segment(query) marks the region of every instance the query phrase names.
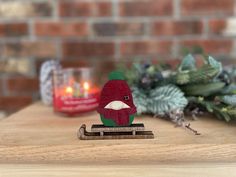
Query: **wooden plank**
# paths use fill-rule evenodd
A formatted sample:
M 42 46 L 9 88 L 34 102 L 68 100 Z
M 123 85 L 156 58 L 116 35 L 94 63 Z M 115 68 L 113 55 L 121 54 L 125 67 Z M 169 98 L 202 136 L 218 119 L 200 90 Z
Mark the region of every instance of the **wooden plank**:
M 100 131 L 107 132 L 115 132 L 113 131 L 118 132 L 118 131 L 121 132 L 125 132 L 140 131 L 144 131 L 145 129 L 144 124 L 140 123 L 138 124 L 133 124 L 130 126 L 113 127 L 107 127 L 101 124 L 93 124 L 91 128 L 91 132 L 102 132 Z
M 113 166 L 103 166 L 99 165 L 93 166 L 61 165 L 49 165 L 41 164 L 37 165 L 31 164 L 25 164 L 21 165 L 17 164 L 11 165 L 0 165 L 0 177 L 17 177 L 21 176 L 28 177 L 40 177 L 44 176 L 57 177 L 76 177 L 80 176 L 93 177 L 119 177 L 123 176 L 136 177 L 141 177 L 145 176 L 154 177 L 190 177 L 223 177 L 236 176 L 236 164 L 213 164 L 215 165 L 209 164 L 200 163 L 196 164 L 184 164 L 172 165 L 174 164 L 166 165 L 143 165 L 123 166 L 119 165 Z
M 85 123 L 88 127 L 94 124 L 100 123 L 98 114 L 92 113 L 81 115 L 76 118 L 67 118 L 54 113 L 52 108 L 44 106 L 40 103 L 36 103 L 28 108 L 0 121 L 0 163 L 16 163 L 59 164 L 106 165 L 117 165 L 121 164 L 132 165 L 145 165 L 177 163 L 195 163 L 199 162 L 208 163 L 223 163 L 236 162 L 236 124 L 228 124 L 213 118 L 202 118 L 197 121 L 191 122 L 192 126 L 202 134 L 197 136 L 181 128 L 175 128 L 171 122 L 160 119 L 149 117 L 140 117 L 135 119 L 135 123 L 144 123 L 146 129 L 154 132 L 156 138 L 147 140 L 113 140 L 83 141 L 77 139 L 77 131 L 81 125 Z

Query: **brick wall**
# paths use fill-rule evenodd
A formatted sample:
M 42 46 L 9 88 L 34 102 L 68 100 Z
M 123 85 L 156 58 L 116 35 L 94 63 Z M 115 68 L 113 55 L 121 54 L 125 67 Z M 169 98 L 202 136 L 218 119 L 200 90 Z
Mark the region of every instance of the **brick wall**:
M 236 20 L 234 20 L 236 0 L 60 0 L 30 0 L 0 1 L 0 61 L 4 62 L 12 60 L 18 61 L 27 60 L 30 64 L 30 71 L 26 74 L 27 76 L 5 71 L 0 73 L 0 109 L 6 110 L 10 112 L 14 111 L 28 104 L 38 97 L 38 87 L 37 72 L 40 65 L 43 61 L 51 58 L 61 60 L 64 66 L 84 66 L 89 65 L 104 66 L 109 69 L 113 66 L 112 61 L 129 61 L 137 59 L 149 59 L 170 60 L 180 58 L 183 48 L 198 45 L 204 48 L 205 51 L 219 58 L 227 59 L 235 57 L 236 53 L 235 39 L 233 38 L 236 34 Z

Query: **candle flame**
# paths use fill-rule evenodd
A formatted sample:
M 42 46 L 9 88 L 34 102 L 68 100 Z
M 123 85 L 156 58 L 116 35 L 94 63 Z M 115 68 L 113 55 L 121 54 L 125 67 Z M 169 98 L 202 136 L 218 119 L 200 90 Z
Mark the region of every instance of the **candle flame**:
M 85 90 L 89 90 L 90 87 L 88 82 L 84 82 L 83 86 Z
M 66 88 L 66 93 L 68 94 L 72 94 L 73 92 L 73 88 L 69 86 L 67 87 Z

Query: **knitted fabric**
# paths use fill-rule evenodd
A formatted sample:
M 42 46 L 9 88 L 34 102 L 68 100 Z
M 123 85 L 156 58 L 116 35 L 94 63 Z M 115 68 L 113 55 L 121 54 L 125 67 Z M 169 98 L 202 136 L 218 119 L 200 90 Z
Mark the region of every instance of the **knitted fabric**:
M 41 98 L 43 103 L 47 105 L 51 105 L 52 104 L 53 94 L 52 78 L 52 74 L 53 70 L 57 70 L 61 69 L 61 67 L 58 61 L 52 60 L 48 60 L 50 61 L 45 61 L 42 65 L 40 69 L 40 92 Z
M 136 108 L 134 104 L 133 105 L 133 100 L 132 96 L 131 91 L 127 84 L 124 80 L 109 80 L 104 86 L 101 93 L 100 102 L 97 111 L 101 114 L 107 119 L 111 119 L 114 120 L 117 125 L 121 126 L 128 125 L 129 123 L 129 116 L 136 113 Z M 108 109 L 104 107 L 111 102 L 114 101 L 120 101 L 124 103 L 130 107 L 131 108 L 125 108 L 118 110 Z

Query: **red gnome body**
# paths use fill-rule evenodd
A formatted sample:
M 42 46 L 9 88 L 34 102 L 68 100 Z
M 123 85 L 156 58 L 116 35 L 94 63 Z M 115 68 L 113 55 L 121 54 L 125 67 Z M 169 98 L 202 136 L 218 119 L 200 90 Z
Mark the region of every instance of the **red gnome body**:
M 136 108 L 134 104 L 133 105 L 133 100 L 130 88 L 124 80 L 124 76 L 119 72 L 111 72 L 109 76 L 109 81 L 104 86 L 102 90 L 101 95 L 99 106 L 97 110 L 100 115 L 102 121 L 105 126 L 128 126 L 132 124 L 134 117 L 135 112 L 136 114 Z

